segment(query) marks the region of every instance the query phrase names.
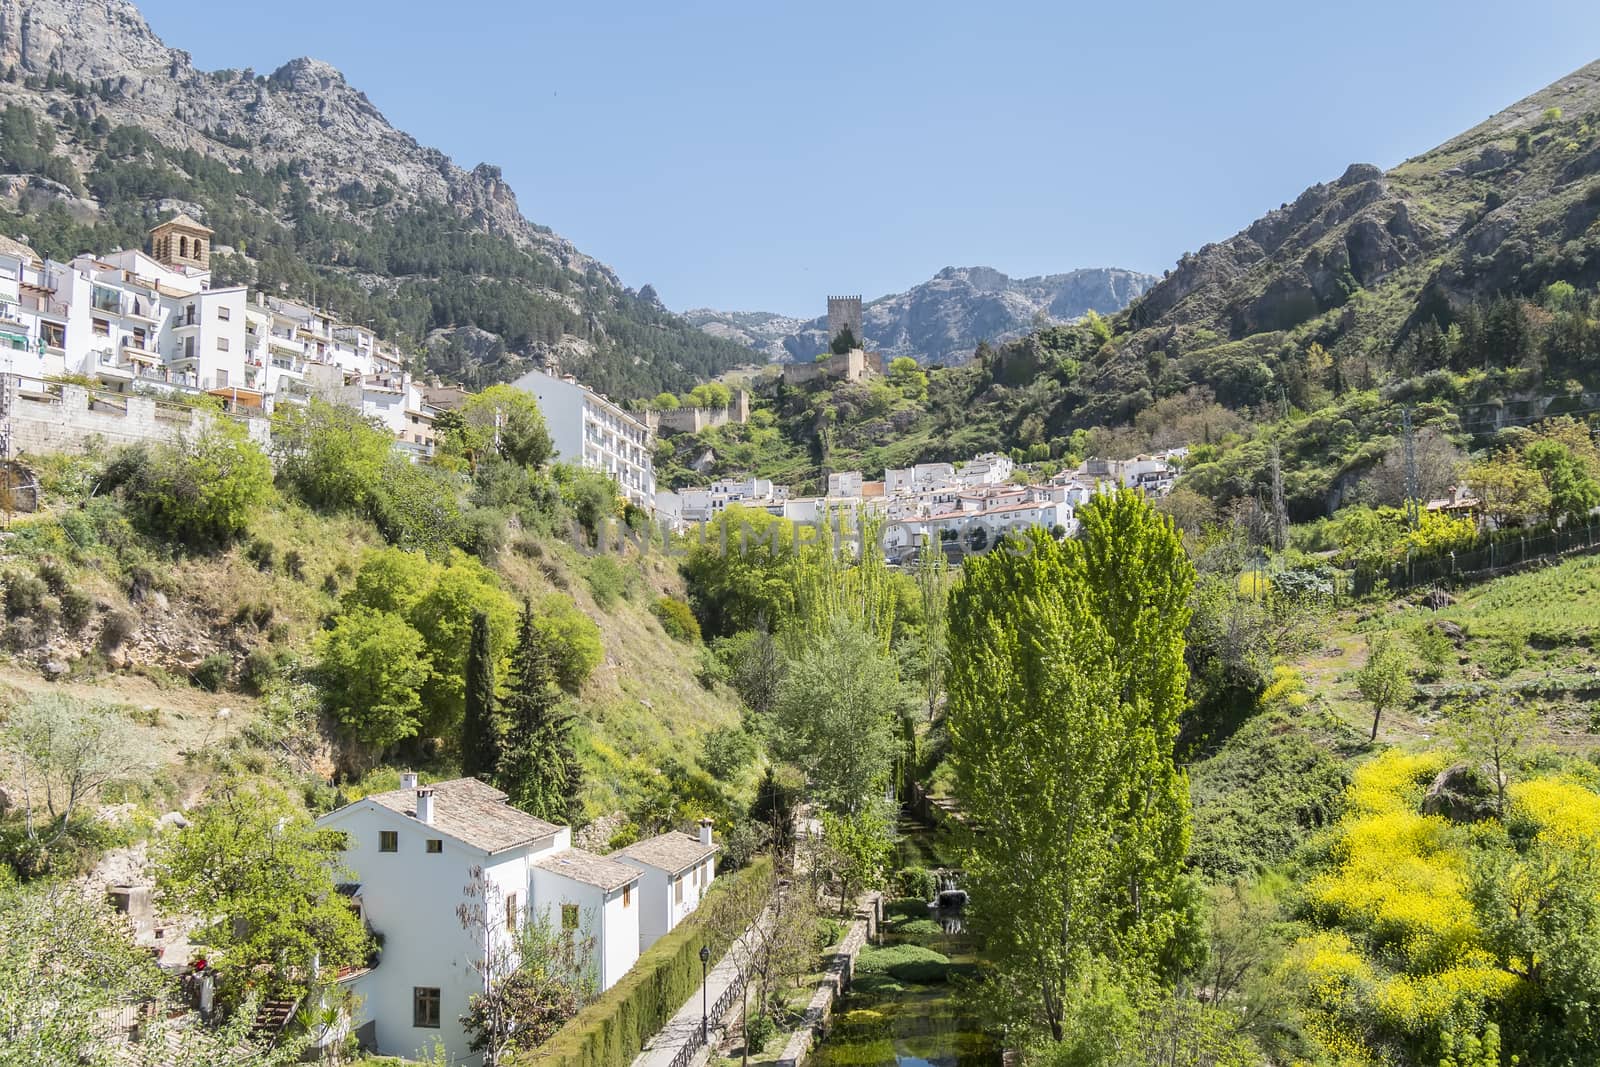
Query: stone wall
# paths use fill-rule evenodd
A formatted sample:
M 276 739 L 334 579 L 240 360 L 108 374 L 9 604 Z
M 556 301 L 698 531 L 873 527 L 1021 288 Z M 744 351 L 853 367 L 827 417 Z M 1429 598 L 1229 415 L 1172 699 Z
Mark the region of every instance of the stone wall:
M 214 416 L 188 406 L 137 395 L 114 396 L 92 392 L 81 385 L 61 385 L 59 396 L 17 395 L 11 413 L 12 455 L 84 452 L 112 446 L 170 441 Z M 245 425 L 251 439 L 264 448 L 270 444 L 270 424 L 265 417 L 241 417 L 237 419 Z
M 704 429 L 718 427 L 732 422 L 745 425 L 749 419 L 750 404 L 748 392 L 742 389 L 735 392 L 731 406 L 721 408 L 685 407 L 664 411 L 650 411 L 645 414 L 646 424 L 654 431 L 664 433 L 697 433 Z
M 841 943 L 828 959 L 822 978 L 809 1003 L 798 1028 L 790 1037 L 777 1058 L 776 1067 L 801 1067 L 817 1042 L 825 1033 L 835 1000 L 847 991 L 852 979 L 855 961 L 861 949 L 875 936 L 883 917 L 883 900 L 881 894 L 873 894 L 864 901 Z

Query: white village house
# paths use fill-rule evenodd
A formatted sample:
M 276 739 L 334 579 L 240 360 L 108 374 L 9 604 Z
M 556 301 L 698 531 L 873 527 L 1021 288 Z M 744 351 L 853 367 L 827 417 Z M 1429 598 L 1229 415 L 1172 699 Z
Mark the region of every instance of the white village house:
M 696 909 L 715 876 L 715 858 L 719 847 L 712 842 L 711 820 L 702 820 L 698 837 L 673 831 L 637 842 L 613 853 L 611 857 L 641 872 L 641 898 L 645 905 L 639 920 L 640 951 L 647 949 Z
M 480 964 L 512 943 L 518 926 L 539 916 L 556 928 L 592 937 L 594 976 L 599 990 L 613 986 L 656 938 L 645 931 L 675 925 L 697 905 L 715 873 L 709 821 L 703 823 L 699 838 L 672 832 L 635 844 L 653 859 L 597 855 L 571 846 L 571 828 L 542 821 L 509 805 L 505 793 L 469 777 L 419 787 L 416 774 L 405 774 L 399 790 L 371 795 L 322 816 L 317 825 L 347 834 L 344 861 L 356 883 L 346 889 L 383 946 L 376 964 L 343 980 L 361 999 L 356 1029 L 366 1045 L 385 1055 L 429 1055 L 438 1041 L 455 1064 L 477 1065 L 460 1018 L 486 982 Z M 673 839 L 692 844 L 698 859 L 676 873 L 694 880 L 692 893 L 651 864 L 675 850 L 691 851 Z M 461 905 L 482 907 L 483 921 L 467 926 L 457 914 Z

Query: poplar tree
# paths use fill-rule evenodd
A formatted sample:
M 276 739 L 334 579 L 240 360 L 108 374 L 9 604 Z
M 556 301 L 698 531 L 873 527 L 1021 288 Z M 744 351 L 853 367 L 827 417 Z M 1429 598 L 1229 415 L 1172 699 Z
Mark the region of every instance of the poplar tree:
M 971 893 L 970 915 L 993 955 L 1001 995 L 1038 1018 L 1056 1040 L 1062 1039 L 1070 991 L 1098 958 L 1137 970 L 1154 968 L 1186 930 L 1181 868 L 1189 831 L 1188 785 L 1171 758 L 1185 699 L 1184 642 L 1193 572 L 1174 526 L 1131 490 L 1096 499 L 1081 511 L 1082 537 L 1058 543 L 1041 529 L 1008 539 L 985 557 L 968 559 L 949 608 L 948 730 L 959 799 L 977 831 L 967 841 L 965 868 Z
M 461 739 L 462 774 L 471 777 L 486 777 L 494 774 L 499 758 L 499 740 L 495 715 L 495 684 L 488 615 L 480 610 L 473 615 L 470 642 L 466 664 L 465 691 L 465 707 Z
M 511 676 L 502 704 L 507 729 L 498 764 L 497 785 L 508 794 L 511 803 L 528 813 L 553 822 L 570 820 L 577 812 L 582 773 L 571 740 L 573 717 L 560 708 L 561 696 L 547 642 L 536 621 L 530 603 L 525 601 L 511 663 Z

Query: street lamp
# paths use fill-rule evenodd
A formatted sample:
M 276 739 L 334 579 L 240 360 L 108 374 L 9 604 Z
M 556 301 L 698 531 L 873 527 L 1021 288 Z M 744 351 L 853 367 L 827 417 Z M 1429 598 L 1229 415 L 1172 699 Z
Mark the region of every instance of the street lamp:
M 707 979 L 710 951 L 708 946 L 703 944 L 698 954 L 702 967 L 702 1044 L 708 1043 L 708 1005 Z

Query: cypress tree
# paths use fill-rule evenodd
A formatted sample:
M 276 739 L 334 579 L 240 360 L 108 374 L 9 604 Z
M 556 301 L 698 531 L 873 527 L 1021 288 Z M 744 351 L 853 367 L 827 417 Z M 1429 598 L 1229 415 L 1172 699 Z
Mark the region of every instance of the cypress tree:
M 510 684 L 503 702 L 507 731 L 498 765 L 496 785 L 508 794 L 511 803 L 534 816 L 552 821 L 570 820 L 577 812 L 577 800 L 581 785 L 581 771 L 570 739 L 573 717 L 560 709 L 561 698 L 554 667 L 543 635 L 536 623 L 530 603 L 525 601 L 512 658 Z
M 483 611 L 474 614 L 466 668 L 465 689 L 465 712 L 461 734 L 462 774 L 473 777 L 488 777 L 494 773 L 499 760 L 499 742 L 495 719 L 495 689 L 488 617 Z

